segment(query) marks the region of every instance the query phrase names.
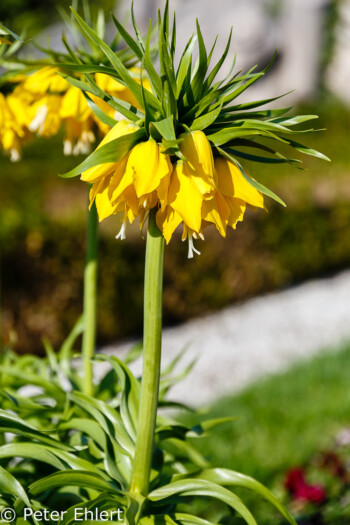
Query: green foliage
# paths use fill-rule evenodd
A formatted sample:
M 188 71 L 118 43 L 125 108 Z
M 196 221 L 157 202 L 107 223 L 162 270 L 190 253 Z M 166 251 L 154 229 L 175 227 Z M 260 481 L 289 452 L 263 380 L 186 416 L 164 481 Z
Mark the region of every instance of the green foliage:
M 159 74 L 151 61 L 151 39 L 152 27 L 150 23 L 146 42 L 142 39 L 135 23 L 136 40 L 114 19 L 115 24 L 125 42 L 133 51 L 142 65 L 142 73 L 147 76 L 151 84 L 152 91 L 145 90 L 133 77 L 115 52 L 73 8 L 73 14 L 87 40 L 93 42 L 104 53 L 113 69 L 107 67 L 104 72 L 117 79 L 132 92 L 143 111 L 142 117 L 136 122 L 144 129 L 145 135 L 149 136 L 155 127 L 165 150 L 174 156 L 183 158 L 180 150 L 181 134 L 190 129 L 202 129 L 212 145 L 214 154 L 227 156 L 238 166 L 248 182 L 265 194 L 279 202 L 284 203 L 273 193 L 249 178 L 235 157 L 242 157 L 258 162 L 274 162 L 295 164 L 298 160 L 284 156 L 282 147 L 289 147 L 305 154 L 328 160 L 326 156 L 292 139 L 290 135 L 304 134 L 315 130 L 295 129 L 296 125 L 318 118 L 314 115 L 295 116 L 291 118 L 286 115 L 290 108 L 281 110 L 255 111 L 269 101 L 261 100 L 253 103 L 232 105 L 240 95 L 267 73 L 275 59 L 263 70 L 256 73 L 253 68 L 246 74 L 232 73 L 224 80 L 214 83 L 216 77 L 229 52 L 231 35 L 222 58 L 215 66 L 211 66 L 212 51 L 208 54 L 198 21 L 196 35 L 199 57 L 194 65 L 192 58 L 192 47 L 195 39 L 191 37 L 177 66 L 175 64 L 176 32 L 176 20 L 170 31 L 168 2 L 166 2 L 163 15 L 158 11 L 158 27 Z M 81 174 L 87 167 L 105 163 L 115 155 L 116 144 L 112 141 L 93 153 L 81 164 L 64 176 L 72 177 Z M 79 75 L 103 70 L 100 66 L 93 69 L 77 61 L 75 65 L 67 64 L 67 68 Z M 80 84 L 81 89 L 88 92 L 92 83 L 90 76 L 86 75 L 88 83 Z M 119 109 L 126 118 L 130 118 L 131 107 Z M 75 79 L 67 75 L 66 79 L 76 85 Z M 64 71 L 66 64 L 61 62 L 60 66 Z M 107 98 L 105 92 L 101 98 Z
M 121 508 L 127 517 L 129 523 L 152 523 L 166 515 L 176 523 L 188 522 L 199 523 L 195 515 L 177 513 L 179 503 L 199 497 L 216 498 L 243 517 L 248 524 L 255 525 L 255 520 L 243 501 L 231 490 L 236 487 L 250 489 L 275 506 L 290 523 L 296 523 L 270 492 L 252 478 L 226 469 L 208 469 L 206 462 L 189 442 L 187 437 L 204 437 L 208 430 L 230 419 L 203 420 L 193 413 L 191 424 L 186 424 L 169 415 L 169 409 L 180 407 L 163 400 L 157 418 L 154 454 L 151 475 L 151 493 L 145 498 L 129 492 L 136 436 L 136 427 L 140 393 L 139 380 L 134 377 L 125 363 L 114 357 L 99 355 L 98 359 L 109 362 L 111 369 L 96 388 L 95 397 L 90 397 L 76 389 L 78 373 L 71 365 L 71 355 L 75 339 L 83 327 L 80 319 L 56 358 L 47 345 L 51 366 L 44 360 L 32 357 L 16 358 L 12 353 L 4 353 L 0 370 L 2 384 L 1 395 L 3 408 L 0 412 L 0 432 L 3 437 L 0 449 L 0 492 L 4 506 L 13 506 L 19 517 L 24 506 L 40 509 L 55 510 L 59 507 L 67 510 L 67 521 L 77 505 L 92 509 Z M 40 393 L 33 391 L 24 398 L 18 392 L 23 385 L 40 387 Z M 126 361 L 138 355 L 139 351 L 133 350 Z M 61 387 L 62 378 L 69 383 L 65 390 Z M 167 376 L 174 367 L 174 363 L 166 369 Z M 11 438 L 4 437 L 4 433 L 11 433 Z M 167 414 L 162 412 L 165 407 Z

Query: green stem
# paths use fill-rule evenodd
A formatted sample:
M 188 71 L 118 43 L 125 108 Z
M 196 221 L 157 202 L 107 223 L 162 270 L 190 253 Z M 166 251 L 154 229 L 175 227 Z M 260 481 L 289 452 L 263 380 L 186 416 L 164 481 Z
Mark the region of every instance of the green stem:
M 84 315 L 84 328 L 82 344 L 83 372 L 83 392 L 88 395 L 93 395 L 94 391 L 93 380 L 93 366 L 91 360 L 94 356 L 96 341 L 97 283 L 98 255 L 98 217 L 95 202 L 88 213 L 87 224 L 87 244 L 86 261 L 84 273 L 84 303 L 83 307 Z
M 158 400 L 161 356 L 162 321 L 162 298 L 163 276 L 164 239 L 156 224 L 155 215 L 156 209 L 150 211 L 147 239 L 145 267 L 144 300 L 143 372 L 141 390 L 141 396 L 133 475 L 131 486 L 131 492 L 147 495 L 149 488 L 149 483 L 152 459 Z

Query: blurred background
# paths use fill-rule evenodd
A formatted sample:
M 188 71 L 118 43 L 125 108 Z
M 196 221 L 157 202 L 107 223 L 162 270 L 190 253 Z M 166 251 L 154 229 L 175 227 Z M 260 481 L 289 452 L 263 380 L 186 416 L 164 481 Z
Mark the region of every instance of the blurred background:
M 288 204 L 287 211 L 272 201 L 267 201 L 268 212 L 247 213 L 247 218 L 225 241 L 213 230 L 206 233 L 206 241 L 200 245 L 201 256 L 187 261 L 186 246 L 174 239 L 166 251 L 165 269 L 164 317 L 166 325 L 172 325 L 256 295 L 283 288 L 311 278 L 329 275 L 348 267 L 350 260 L 350 186 L 348 180 L 350 157 L 349 139 L 350 5 L 349 1 L 305 0 L 220 0 L 219 8 L 208 0 L 175 0 L 172 5 L 177 11 L 179 44 L 194 31 L 197 15 L 209 46 L 218 32 L 219 38 L 216 56 L 221 54 L 232 24 L 233 30 L 232 56 L 237 53 L 237 67 L 246 69 L 254 65 L 265 66 L 278 47 L 277 60 L 267 76 L 249 91 L 249 98 L 267 98 L 296 89 L 277 102 L 281 106 L 297 105 L 295 111 L 320 114 L 316 127 L 328 129 L 305 138 L 309 144 L 332 158 L 332 164 L 305 157 L 304 171 L 282 166 L 272 169 L 267 165 L 246 164 L 250 174 L 277 192 Z M 5 341 L 12 339 L 18 352 L 42 352 L 41 337 L 48 337 L 55 346 L 60 343 L 81 311 L 82 274 L 84 257 L 86 188 L 79 180 L 62 180 L 56 175 L 66 171 L 77 163 L 77 159 L 62 156 L 62 136 L 51 139 L 36 139 L 25 148 L 22 161 L 14 164 L 1 155 L 1 208 L 0 237 L 2 264 L 3 300 L 2 330 Z M 144 242 L 136 228 L 130 229 L 126 242 L 114 241 L 118 226 L 113 219 L 101 224 L 100 250 L 99 345 L 141 334 Z M 2 0 L 0 7 L 0 20 L 19 33 L 24 27 L 40 41 L 58 48 L 62 29 L 57 5 L 67 8 L 68 1 Z M 135 0 L 136 16 L 144 28 L 162 2 L 154 0 Z M 122 19 L 130 3 L 105 0 L 92 3 L 109 11 L 113 8 Z
M 164 284 L 164 320 L 166 327 L 175 327 L 184 321 L 226 311 L 226 329 L 230 324 L 231 309 L 243 301 L 283 290 L 305 290 L 294 286 L 319 278 L 328 292 L 322 296 L 329 308 L 317 325 L 312 320 L 319 315 L 317 293 L 306 307 L 309 332 L 303 332 L 296 321 L 300 303 L 275 296 L 272 316 L 279 310 L 278 325 L 265 346 L 283 349 L 286 362 L 290 346 L 283 338 L 294 318 L 293 332 L 302 334 L 293 347 L 299 356 L 308 356 L 308 337 L 319 331 L 319 345 L 331 351 L 272 377 L 268 377 L 210 406 L 216 416 L 237 415 L 240 419 L 203 442 L 203 451 L 217 463 L 253 474 L 280 493 L 288 493 L 291 507 L 305 517 L 303 524 L 350 523 L 350 437 L 349 346 L 340 344 L 335 334 L 339 306 L 346 312 L 349 305 L 342 275 L 350 266 L 350 0 L 173 0 L 171 4 L 177 13 L 179 46 L 194 30 L 197 16 L 209 46 L 219 34 L 216 58 L 220 55 L 233 25 L 232 57 L 237 52 L 237 68 L 264 67 L 278 47 L 277 60 L 267 76 L 249 91 L 248 99 L 265 98 L 291 92 L 275 104 L 282 107 L 294 105 L 296 113 L 319 114 L 315 127 L 326 130 L 304 137 L 304 142 L 333 159 L 331 164 L 305 156 L 303 170 L 246 163 L 249 173 L 279 195 L 287 204 L 286 210 L 271 200 L 265 201 L 269 212 L 247 213 L 246 220 L 223 240 L 214 229 L 206 231 L 206 241 L 197 245 L 202 254 L 190 261 L 179 233 L 166 249 Z M 10 341 L 17 352 L 43 354 L 42 337 L 48 338 L 58 348 L 82 310 L 82 280 L 84 261 L 87 188 L 78 180 L 61 180 L 56 174 L 66 172 L 80 160 L 62 155 L 62 135 L 51 139 L 37 139 L 24 148 L 22 162 L 14 163 L 0 155 L 0 237 L 2 276 L 2 332 L 5 343 Z M 113 239 L 119 228 L 114 218 L 100 224 L 100 249 L 98 343 L 100 347 L 142 335 L 144 243 L 137 226 L 128 229 L 127 239 L 122 242 Z M 43 0 L 1 0 L 0 21 L 20 33 L 24 25 L 44 44 L 50 39 L 56 49 L 60 46 L 61 24 L 56 6 L 68 7 L 68 3 Z M 136 17 L 144 29 L 164 1 L 156 0 L 135 0 Z M 244 357 L 235 343 L 233 357 L 224 361 L 234 392 L 246 370 L 233 365 Z M 260 338 L 256 325 L 244 325 L 243 306 L 231 312 L 238 344 L 240 327 Z M 130 6 L 130 1 L 99 0 L 92 5 L 112 10 L 123 18 Z M 215 377 L 210 372 L 213 365 L 203 360 L 201 389 L 214 389 Z M 247 355 L 244 367 L 268 369 L 272 363 L 258 362 L 259 344 L 253 353 Z M 211 317 L 207 324 L 222 331 L 222 339 L 226 338 L 222 317 Z M 280 523 L 262 505 L 262 523 Z M 167 342 L 180 350 L 179 332 L 170 332 Z M 214 340 L 202 335 L 201 343 L 209 352 Z M 187 395 L 197 396 L 194 383 L 189 382 Z M 328 279 L 340 275 L 337 286 L 330 287 Z M 259 324 L 269 326 L 269 311 Z M 266 302 L 254 302 L 255 314 Z M 210 399 L 210 395 L 196 399 L 196 405 Z M 200 334 L 202 327 L 193 323 L 194 333 Z M 334 316 L 333 291 L 338 297 Z M 350 312 L 346 326 L 350 334 Z

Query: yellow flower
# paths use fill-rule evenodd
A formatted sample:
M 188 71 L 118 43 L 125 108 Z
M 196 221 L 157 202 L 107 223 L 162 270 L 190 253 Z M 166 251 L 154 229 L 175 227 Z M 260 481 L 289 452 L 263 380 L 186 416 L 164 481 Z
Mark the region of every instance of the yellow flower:
M 118 237 L 124 238 L 126 221 L 132 222 L 138 215 L 142 221 L 146 211 L 156 206 L 160 200 L 165 198 L 172 169 L 170 158 L 166 155 L 162 154 L 159 146 L 152 138 L 147 141 L 140 143 L 133 147 L 129 153 L 122 158 L 119 162 L 102 164 L 89 169 L 82 173 L 81 180 L 93 183 L 90 194 L 90 203 L 95 200 L 100 220 L 119 212 L 123 211 L 123 227 Z M 114 126 L 101 143 L 99 147 L 115 139 L 138 130 L 138 126 L 123 119 Z
M 81 179 L 93 184 L 90 194 L 90 203 L 95 200 L 100 220 L 112 215 L 123 212 L 122 228 L 116 238 L 124 239 L 127 219 L 131 223 L 138 216 L 142 224 L 148 211 L 157 206 L 156 222 L 168 244 L 176 228 L 183 223 L 183 240 L 187 239 L 189 244 L 189 257 L 193 257 L 193 253 L 200 253 L 194 248 L 193 239 L 203 238 L 203 229 L 213 223 L 223 237 L 228 226 L 235 228 L 238 221 L 242 220 L 247 205 L 255 208 L 264 207 L 262 194 L 254 188 L 233 163 L 221 157 L 214 159 L 212 149 L 206 136 L 201 130 L 182 134 L 180 148 L 185 160 L 179 160 L 173 163 L 153 138 L 135 145 L 130 152 L 117 162 L 98 165 L 82 173 Z M 123 119 L 109 132 L 99 146 L 100 147 L 114 139 L 137 130 L 138 126 Z
M 0 144 L 4 151 L 9 154 L 11 161 L 19 161 L 21 157 L 21 144 L 28 138 L 29 134 L 25 126 L 26 117 L 25 116 L 25 108 L 22 108 L 21 101 L 12 95 L 9 95 L 6 99 L 0 92 Z
M 88 104 L 82 91 L 69 83 L 59 74 L 59 68 L 48 66 L 42 68 L 28 76 L 23 76 L 16 79 L 19 83 L 15 89 L 14 94 L 26 109 L 26 125 L 29 130 L 39 136 L 48 137 L 56 135 L 62 125 L 65 131 L 64 142 L 64 151 L 66 155 L 88 154 L 95 139 L 95 125 L 104 136 L 109 132 L 111 128 L 99 120 Z M 137 101 L 130 91 L 118 81 L 104 74 L 97 73 L 95 77 L 97 84 L 109 94 L 138 107 Z M 110 117 L 119 120 L 123 116 L 106 102 L 92 94 L 88 94 L 95 104 Z M 145 80 L 145 88 L 150 88 L 149 82 Z M 134 69 L 135 75 L 139 71 Z
M 140 109 L 141 109 L 135 97 L 130 90 L 118 81 L 112 77 L 108 75 L 101 73 L 95 73 L 95 79 L 96 83 L 101 90 L 112 96 L 120 99 Z M 141 83 L 140 78 L 140 68 L 131 68 L 130 72 L 134 74 L 136 82 Z M 151 92 L 151 86 L 149 81 L 146 77 L 142 82 L 143 88 Z M 119 120 L 120 116 L 117 114 L 113 117 Z

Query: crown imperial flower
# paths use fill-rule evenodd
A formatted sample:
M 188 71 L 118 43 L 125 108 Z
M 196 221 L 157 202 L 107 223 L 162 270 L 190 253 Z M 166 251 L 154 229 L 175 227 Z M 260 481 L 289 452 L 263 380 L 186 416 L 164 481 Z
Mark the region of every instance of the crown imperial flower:
M 210 66 L 213 48 L 208 55 L 198 21 L 197 35 L 190 38 L 180 59 L 175 67 L 176 25 L 170 30 L 168 1 L 163 16 L 159 12 L 158 27 L 159 73 L 152 62 L 152 27 L 143 40 L 133 18 L 137 39 L 132 38 L 118 21 L 114 20 L 119 31 L 142 65 L 142 78 L 135 80 L 135 69 L 128 71 L 112 50 L 77 13 L 73 13 L 83 33 L 100 48 L 119 77 L 118 82 L 110 72 L 110 68 L 99 67 L 95 74 L 102 94 L 109 90 L 117 99 L 124 88 L 129 90 L 128 102 L 118 106 L 124 119 L 112 128 L 100 145 L 84 162 L 64 176 L 71 177 L 80 174 L 82 179 L 93 184 L 90 194 L 91 203 L 95 200 L 100 219 L 122 212 L 122 229 L 116 238 L 125 238 L 126 224 L 139 218 L 142 226 L 149 211 L 155 208 L 157 225 L 168 244 L 177 227 L 183 225 L 182 238 L 188 240 L 190 257 L 196 252 L 193 239 L 204 238 L 203 230 L 212 224 L 224 238 L 228 227 L 235 229 L 238 222 L 242 221 L 247 207 L 254 209 L 265 208 L 264 194 L 284 204 L 278 196 L 248 175 L 239 161 L 240 158 L 258 162 L 294 164 L 301 161 L 285 157 L 274 145 L 284 144 L 304 153 L 324 158 L 322 154 L 290 139 L 290 135 L 299 134 L 294 125 L 317 117 L 312 115 L 291 118 L 285 115 L 287 110 L 260 110 L 267 100 L 236 105 L 235 99 L 268 71 L 271 64 L 259 73 L 231 74 L 224 80 L 214 83 L 215 78 L 228 55 L 231 37 L 223 55 L 214 67 Z M 193 65 L 192 52 L 196 39 L 199 47 L 198 62 Z

